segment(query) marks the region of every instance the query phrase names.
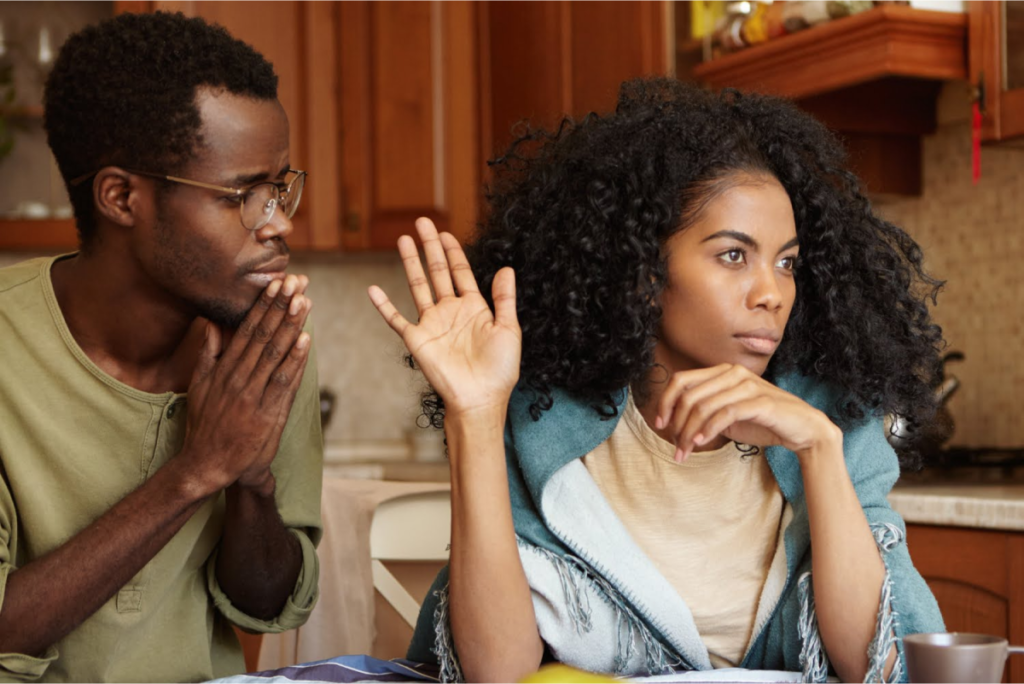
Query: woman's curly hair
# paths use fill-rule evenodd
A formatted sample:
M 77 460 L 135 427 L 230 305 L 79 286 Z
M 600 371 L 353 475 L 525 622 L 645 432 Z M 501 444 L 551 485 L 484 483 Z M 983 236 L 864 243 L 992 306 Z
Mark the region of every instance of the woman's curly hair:
M 551 387 L 559 387 L 590 400 L 603 416 L 614 412 L 611 393 L 628 385 L 642 386 L 654 362 L 654 349 L 661 313 L 658 302 L 667 279 L 665 241 L 698 218 L 702 209 L 739 172 L 774 176 L 790 195 L 801 249 L 796 277 L 797 296 L 784 338 L 765 376 L 794 371 L 826 381 L 846 394 L 833 416 L 842 422 L 895 411 L 924 426 L 936 411 L 932 392 L 940 369 L 941 330 L 930 318 L 928 305 L 943 284 L 924 273 L 920 247 L 903 230 L 873 214 L 855 176 L 846 169 L 843 147 L 824 126 L 785 100 L 730 91 L 718 94 L 665 78 L 624 82 L 615 113 L 605 116 L 590 114 L 578 123 L 566 118 L 555 132 L 527 129 L 504 156 L 492 162 L 495 177 L 488 193 L 490 212 L 466 252 L 482 290 L 489 297 L 493 277 L 504 265 L 515 268 L 518 315 L 523 334 L 520 388 L 533 392 L 531 410 L 535 420 L 552 405 Z M 436 428 L 442 425 L 444 405 L 434 392 L 423 396 L 423 413 Z

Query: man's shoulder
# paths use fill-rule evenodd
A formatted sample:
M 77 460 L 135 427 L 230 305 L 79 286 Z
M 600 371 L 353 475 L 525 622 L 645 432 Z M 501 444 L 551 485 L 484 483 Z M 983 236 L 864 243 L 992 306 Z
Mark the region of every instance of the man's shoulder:
M 46 264 L 51 261 L 52 257 L 41 257 L 23 261 L 0 269 L 0 295 L 13 291 L 21 286 L 38 280 L 44 274 Z

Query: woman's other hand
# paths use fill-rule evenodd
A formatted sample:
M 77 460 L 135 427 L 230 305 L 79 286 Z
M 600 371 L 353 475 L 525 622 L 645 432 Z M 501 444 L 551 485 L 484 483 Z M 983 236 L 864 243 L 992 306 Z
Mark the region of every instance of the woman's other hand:
M 740 443 L 762 446 L 781 445 L 801 456 L 842 443 L 842 433 L 826 415 L 799 398 L 777 387 L 740 365 L 724 364 L 715 367 L 675 373 L 659 400 L 654 429 L 673 440 L 676 445 L 676 460 L 685 460 L 695 448 L 708 444 L 721 435 Z
M 519 376 L 522 337 L 516 314 L 514 270 L 507 267 L 497 272 L 492 284 L 493 314 L 481 293 L 466 257 L 457 239 L 447 232 L 439 234 L 430 219 L 418 218 L 415 227 L 423 244 L 429 278 L 425 274 L 415 242 L 410 236 L 402 236 L 397 243 L 419 319 L 417 324 L 410 323 L 396 308 L 380 287 L 370 286 L 369 297 L 387 323 L 399 334 L 428 381 L 445 402 L 446 416 L 500 408 L 503 412 Z

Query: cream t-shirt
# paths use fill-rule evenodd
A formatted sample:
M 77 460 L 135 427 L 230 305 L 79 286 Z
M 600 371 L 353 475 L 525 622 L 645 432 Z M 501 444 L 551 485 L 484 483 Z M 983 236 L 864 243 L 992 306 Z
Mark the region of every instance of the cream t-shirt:
M 660 438 L 647 424 L 629 395 L 623 416 L 611 437 L 582 459 L 599 488 L 636 542 L 687 603 L 714 667 L 734 667 L 740 664 L 750 640 L 761 593 L 775 553 L 784 505 L 783 496 L 761 450 L 731 442 L 718 450 L 692 453 L 684 463 L 674 462 L 675 445 Z

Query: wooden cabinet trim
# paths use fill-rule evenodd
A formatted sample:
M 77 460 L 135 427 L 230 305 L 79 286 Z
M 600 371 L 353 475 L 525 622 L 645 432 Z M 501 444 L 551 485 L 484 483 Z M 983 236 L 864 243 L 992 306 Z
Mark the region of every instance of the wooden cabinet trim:
M 943 80 L 966 78 L 967 68 L 964 46 L 967 30 L 967 18 L 963 14 L 938 12 L 887 5 L 800 32 L 699 65 L 694 70 L 694 76 L 714 87 L 732 87 L 750 89 L 795 98 L 802 98 L 892 75 Z

